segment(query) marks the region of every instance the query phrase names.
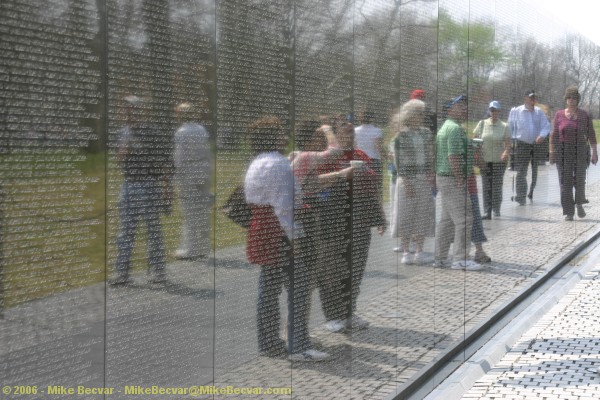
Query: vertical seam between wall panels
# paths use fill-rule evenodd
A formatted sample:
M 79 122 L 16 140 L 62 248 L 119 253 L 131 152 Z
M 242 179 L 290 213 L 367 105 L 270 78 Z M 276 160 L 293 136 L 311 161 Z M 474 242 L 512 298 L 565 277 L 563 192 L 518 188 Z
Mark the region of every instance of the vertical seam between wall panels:
M 288 8 L 288 12 L 291 12 L 291 18 L 288 17 L 288 23 L 291 23 L 289 35 L 289 41 L 286 45 L 292 45 L 287 55 L 291 57 L 290 64 L 290 84 L 291 90 L 290 97 L 289 117 L 290 137 L 295 138 L 295 95 L 296 53 L 296 0 L 291 0 L 291 9 Z M 295 268 L 295 253 L 292 246 L 292 267 L 290 287 L 294 293 L 296 289 L 292 289 L 295 285 L 295 277 L 296 273 Z M 290 388 L 293 387 L 293 369 L 294 364 L 290 362 Z M 292 183 L 296 188 L 296 176 L 294 173 L 292 163 Z M 293 328 L 292 333 L 292 342 L 295 348 L 294 336 L 296 336 L 296 327 Z M 295 150 L 296 145 L 296 141 L 294 138 L 291 149 Z M 307 327 L 309 323 L 307 312 L 305 323 Z M 308 266 L 301 263 L 300 268 L 308 268 Z M 291 227 L 295 230 L 295 222 Z M 290 399 L 293 398 L 292 393 L 290 393 Z M 292 240 L 296 237 L 293 233 Z M 296 304 L 292 304 L 292 310 Z M 291 328 L 288 326 L 288 334 Z M 302 253 L 306 250 L 300 249 Z M 305 230 L 304 235 L 308 234 Z M 295 351 L 294 347 L 290 350 Z M 292 321 L 295 327 L 295 321 Z M 288 336 L 288 345 L 290 340 Z M 288 291 L 288 296 L 291 294 Z M 293 303 L 293 296 L 291 300 Z
M 396 311 L 395 320 L 395 342 L 396 379 L 398 380 L 400 373 L 400 368 L 398 352 L 399 342 L 399 328 L 400 324 L 399 317 L 399 307 L 393 307 Z M 399 32 L 398 39 L 398 68 L 399 80 L 398 85 L 400 86 L 402 79 L 402 22 L 401 11 L 399 10 L 398 26 Z M 396 252 L 396 305 L 400 305 L 400 256 L 399 252 Z M 394 213 L 394 198 L 397 189 L 394 186 L 394 190 L 390 197 L 390 230 L 393 223 L 392 217 Z M 394 157 L 392 161 L 395 165 L 396 157 L 395 145 L 394 147 L 393 156 Z M 396 240 L 396 248 L 400 248 L 400 236 Z M 400 103 L 400 97 L 398 92 L 398 103 Z M 383 174 L 383 165 L 382 167 L 382 176 Z M 394 143 L 394 139 L 392 139 L 392 143 Z M 401 2 L 401 0 L 397 0 L 396 1 Z M 392 311 L 392 317 L 393 315 L 393 309 Z M 401 5 L 397 6 L 400 8 Z M 396 184 L 398 183 L 396 179 Z
M 432 347 L 434 350 L 437 346 L 436 340 L 436 280 L 437 274 L 435 265 L 438 260 L 436 259 L 437 250 L 436 246 L 437 238 L 436 233 L 434 233 L 434 257 L 433 280 L 433 319 L 432 317 L 433 324 Z M 437 0 L 437 33 L 436 37 L 437 41 L 436 46 L 436 94 L 436 116 L 439 100 L 439 75 L 440 53 L 439 49 L 440 37 L 440 0 Z M 437 164 L 437 141 L 436 139 L 435 154 L 435 164 Z M 438 201 L 436 198 L 436 204 Z
M 216 327 L 217 323 L 216 318 L 216 304 L 217 300 L 216 275 L 216 247 L 217 237 L 216 232 L 217 204 L 218 182 L 217 178 L 218 164 L 218 149 L 217 145 L 218 139 L 218 52 L 218 22 L 219 0 L 214 0 L 214 81 L 213 117 L 214 158 L 213 171 L 214 177 L 213 186 L 214 190 L 213 211 L 213 223 L 212 228 L 213 234 L 212 247 L 213 261 L 212 265 L 213 279 L 213 320 L 212 363 L 212 369 L 213 375 L 212 380 L 214 385 L 216 379 Z
M 471 206 L 470 201 L 470 195 L 468 191 L 468 177 L 469 172 L 468 168 L 469 156 L 469 152 L 471 145 L 470 140 L 468 137 L 469 115 L 470 106 L 469 105 L 470 69 L 470 39 L 471 17 L 471 7 L 470 0 L 468 0 L 467 35 L 467 70 L 466 79 L 467 110 L 466 115 L 467 115 L 465 131 L 467 137 L 467 148 L 465 164 L 467 167 L 465 179 L 466 183 L 465 190 L 465 199 L 464 203 L 465 221 L 466 219 L 466 215 L 469 211 L 467 207 Z M 466 264 L 469 256 L 469 252 L 471 245 L 471 237 L 468 243 L 465 239 L 465 269 L 463 275 L 463 342 L 466 338 L 466 312 L 467 290 L 467 275 Z M 466 355 L 466 349 L 463 349 L 463 361 Z M 471 174 L 474 174 L 473 167 L 471 164 Z M 472 222 L 474 219 L 474 215 L 472 215 Z M 465 237 L 467 231 L 465 228 Z
M 352 323 L 353 309 L 353 295 L 354 289 L 353 274 L 354 252 L 354 206 L 354 177 L 351 181 L 350 216 L 350 236 L 351 240 L 350 245 L 350 287 L 349 304 L 348 308 L 350 312 L 348 315 L 350 327 Z M 352 17 L 351 52 L 352 50 L 350 77 L 351 81 L 350 102 L 350 121 L 354 126 L 355 122 L 355 33 L 356 0 L 352 0 L 352 4 L 351 8 L 352 12 Z M 353 381 L 353 356 L 352 345 L 350 348 L 350 370 L 351 374 L 350 379 L 350 394 L 352 399 Z
M 108 103 L 109 99 L 108 80 L 108 71 L 109 33 L 108 28 L 109 24 L 108 5 L 107 0 L 103 0 L 101 5 L 104 9 L 104 13 L 99 14 L 104 16 L 104 21 L 100 21 L 99 26 L 100 30 L 104 24 L 104 43 L 103 47 L 104 58 L 102 61 L 102 67 L 103 71 L 101 84 L 104 97 L 104 114 L 102 117 L 104 121 L 104 211 L 104 306 L 103 342 L 104 344 L 102 374 L 104 387 L 106 387 L 107 367 L 107 342 L 108 292 L 108 232 L 109 228 L 108 223 L 108 189 L 109 185 L 108 178 L 109 144 L 109 120 L 108 116 L 109 110 Z M 102 397 L 106 398 L 106 394 Z
M 494 7 L 493 11 L 494 25 L 493 40 L 494 52 L 497 44 L 497 39 L 498 19 L 496 13 L 497 0 L 494 0 Z M 497 63 L 495 57 L 494 60 L 492 74 L 492 100 L 496 100 L 495 81 L 496 69 Z

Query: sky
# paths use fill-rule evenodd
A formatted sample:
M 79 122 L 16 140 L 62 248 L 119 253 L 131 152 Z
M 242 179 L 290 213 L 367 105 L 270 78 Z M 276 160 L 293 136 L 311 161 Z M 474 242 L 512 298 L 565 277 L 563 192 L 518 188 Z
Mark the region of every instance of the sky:
M 550 14 L 569 25 L 572 30 L 580 33 L 596 43 L 600 46 L 600 30 L 597 10 L 600 3 L 595 0 L 569 0 L 565 2 L 564 0 L 533 0 L 542 7 Z

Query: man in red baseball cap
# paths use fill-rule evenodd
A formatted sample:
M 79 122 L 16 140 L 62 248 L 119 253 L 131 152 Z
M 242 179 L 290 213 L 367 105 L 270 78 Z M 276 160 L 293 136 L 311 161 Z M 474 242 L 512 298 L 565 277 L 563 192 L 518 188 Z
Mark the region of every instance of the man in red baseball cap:
M 435 135 L 437 134 L 437 114 L 426 104 L 424 125 Z M 420 89 L 416 89 L 411 92 L 410 97 L 411 99 L 415 99 L 423 101 L 427 100 L 426 99 L 426 94 L 425 90 Z

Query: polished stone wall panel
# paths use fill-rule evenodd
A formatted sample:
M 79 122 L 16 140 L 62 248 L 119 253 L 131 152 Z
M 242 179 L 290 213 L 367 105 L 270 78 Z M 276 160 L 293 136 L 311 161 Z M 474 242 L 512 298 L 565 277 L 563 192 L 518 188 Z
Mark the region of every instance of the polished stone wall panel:
M 584 108 L 598 110 L 597 47 L 537 10 L 491 0 L 402 1 L 398 0 L 53 0 L 44 4 L 30 0 L 4 0 L 0 5 L 0 376 L 5 395 L 20 398 L 18 390 L 38 390 L 38 397 L 67 396 L 76 386 L 115 388 L 106 398 L 145 394 L 151 386 L 180 388 L 178 393 L 163 393 L 156 397 L 177 398 L 202 385 L 205 395 L 221 399 L 218 387 L 294 388 L 273 398 L 381 398 L 412 378 L 540 274 L 546 273 L 551 261 L 594 233 L 593 217 L 568 227 L 555 223 L 560 211 L 556 174 L 551 165 L 542 165 L 535 196 L 523 209 L 511 202 L 513 171 L 506 171 L 501 219 L 483 223 L 488 240 L 483 246 L 494 261 L 481 272 L 431 268 L 437 241 L 433 228 L 425 237 L 422 266 L 411 263 L 411 248 L 399 250 L 403 242 L 394 225 L 403 201 L 408 203 L 404 176 L 393 173 L 408 157 L 435 162 L 430 144 L 446 118 L 444 105 L 461 94 L 468 95 L 466 131 L 469 136 L 493 99 L 504 104 L 500 119 L 507 120 L 510 108 L 522 103 L 524 90 L 534 88 L 551 113 L 563 107 L 564 87 L 579 84 Z M 283 242 L 295 271 L 289 276 L 272 267 L 248 262 L 248 230 L 224 214 L 232 193 L 243 186 L 250 164 L 264 151 L 298 160 L 261 181 L 264 196 L 280 201 L 286 191 L 276 185 L 283 180 L 302 188 L 304 195 L 295 199 L 294 243 Z M 309 336 L 294 333 L 305 346 L 329 354 L 329 361 L 317 363 L 290 362 L 281 347 L 290 332 L 287 326 L 289 286 L 307 295 L 292 306 L 297 324 L 306 316 Z M 422 142 L 407 143 L 402 136 L 407 130 L 401 111 L 415 89 L 424 90 L 432 130 Z M 424 179 L 419 193 L 430 207 L 415 229 L 440 220 L 444 198 Z M 351 153 L 352 145 L 371 152 L 360 136 L 368 124 L 381 129 L 379 162 Z M 598 195 L 596 174 L 588 170 L 588 216 Z M 253 233 L 266 238 L 281 231 L 278 222 L 265 223 Z M 326 173 L 347 174 L 353 164 L 353 173 L 327 181 Z M 259 324 L 269 330 L 265 344 L 257 330 Z M 545 233 L 543 243 L 531 235 L 542 228 Z M 345 331 L 333 332 L 332 319 Z M 364 329 L 358 315 L 371 325 Z

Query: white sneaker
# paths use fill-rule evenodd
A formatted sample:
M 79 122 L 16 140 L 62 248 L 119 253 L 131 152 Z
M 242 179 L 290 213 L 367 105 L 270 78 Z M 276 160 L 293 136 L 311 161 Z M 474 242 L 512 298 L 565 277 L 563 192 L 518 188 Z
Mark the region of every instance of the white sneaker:
M 474 271 L 483 269 L 484 267 L 480 264 L 474 261 L 470 260 L 466 260 L 466 265 L 465 269 L 468 271 Z
M 185 259 L 189 258 L 189 254 L 188 250 L 182 249 L 177 249 L 175 253 L 175 258 L 178 259 Z
M 345 321 L 341 320 L 331 320 L 326 323 L 325 326 L 327 330 L 333 333 L 343 333 L 346 329 L 346 325 Z
M 413 258 L 412 254 L 408 252 L 404 252 L 402 257 L 401 262 L 403 264 L 409 265 L 413 263 Z
M 370 322 L 361 317 L 356 314 L 353 314 L 351 318 L 348 320 L 346 320 L 346 326 L 356 330 L 365 329 L 370 325 Z
M 206 254 L 202 254 L 198 252 L 190 252 L 186 250 L 178 249 L 175 253 L 175 258 L 179 260 L 193 260 L 202 259 L 207 257 Z
M 435 267 L 433 268 L 447 268 L 451 266 L 451 264 L 446 260 L 434 260 L 433 266 Z
M 426 259 L 427 259 L 424 253 L 423 252 L 419 252 L 414 254 L 413 263 L 416 264 L 422 265 L 426 263 Z
M 453 269 L 458 270 L 462 270 L 473 271 L 480 270 L 484 267 L 479 264 L 471 260 L 459 260 L 461 261 L 457 261 L 453 262 L 450 268 Z
M 401 246 L 397 247 L 396 247 L 392 250 L 395 252 L 399 253 L 403 252 L 403 247 Z
M 290 354 L 288 358 L 290 361 L 305 362 L 314 362 L 321 361 L 325 360 L 330 357 L 328 353 L 322 352 L 315 349 L 311 349 L 298 353 Z

